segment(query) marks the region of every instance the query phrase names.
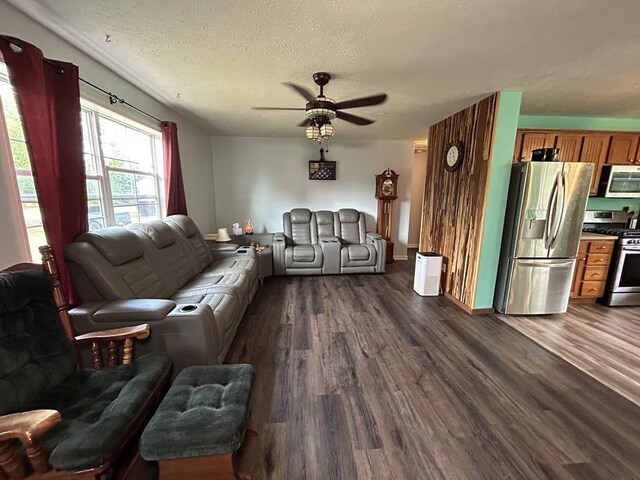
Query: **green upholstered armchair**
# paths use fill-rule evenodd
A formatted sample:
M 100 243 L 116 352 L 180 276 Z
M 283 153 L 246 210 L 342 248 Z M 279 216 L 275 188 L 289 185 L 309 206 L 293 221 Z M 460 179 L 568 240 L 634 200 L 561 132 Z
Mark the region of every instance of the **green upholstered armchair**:
M 150 330 L 147 324 L 86 334 L 74 338 L 50 247 L 40 247 L 45 268 L 27 264 L 0 273 L 0 479 L 44 478 L 108 479 L 125 470 L 136 457 L 138 437 L 146 421 L 155 409 L 164 390 L 171 368 L 171 360 L 165 353 L 150 353 L 133 360 L 133 340 L 148 337 Z M 87 343 L 92 352 L 93 368 L 84 369 L 79 366 L 75 348 Z M 105 344 L 107 353 L 104 368 L 100 344 Z

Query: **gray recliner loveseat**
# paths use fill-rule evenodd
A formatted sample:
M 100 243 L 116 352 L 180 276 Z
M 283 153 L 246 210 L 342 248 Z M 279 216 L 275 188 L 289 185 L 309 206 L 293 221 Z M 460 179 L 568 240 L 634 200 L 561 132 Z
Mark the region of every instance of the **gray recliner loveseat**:
M 297 208 L 283 214 L 283 222 L 284 232 L 275 234 L 273 246 L 274 271 L 276 275 L 309 275 L 359 273 L 381 273 L 385 272 L 386 248 L 386 240 L 380 235 L 373 232 L 367 232 L 364 214 L 354 209 L 341 209 L 337 212 L 325 211 L 314 212 L 304 208 Z
M 258 266 L 253 249 L 243 248 L 215 257 L 193 221 L 185 215 L 173 215 L 162 221 L 154 221 L 125 227 L 109 227 L 83 234 L 65 248 L 65 258 L 75 286 L 84 303 L 70 311 L 76 332 L 80 333 L 147 322 L 153 327 L 150 339 L 135 346 L 139 351 L 166 351 L 174 360 L 174 375 L 187 365 L 219 363 L 223 361 L 246 309 L 256 293 L 258 282 Z

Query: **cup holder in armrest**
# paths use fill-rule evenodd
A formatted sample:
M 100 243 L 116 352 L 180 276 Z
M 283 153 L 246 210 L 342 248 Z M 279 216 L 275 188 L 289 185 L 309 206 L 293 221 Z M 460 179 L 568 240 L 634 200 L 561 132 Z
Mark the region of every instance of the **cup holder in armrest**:
M 187 304 L 189 305 L 184 305 L 180 307 L 179 311 L 182 313 L 191 312 L 197 309 L 198 307 L 197 305 L 191 304 Z

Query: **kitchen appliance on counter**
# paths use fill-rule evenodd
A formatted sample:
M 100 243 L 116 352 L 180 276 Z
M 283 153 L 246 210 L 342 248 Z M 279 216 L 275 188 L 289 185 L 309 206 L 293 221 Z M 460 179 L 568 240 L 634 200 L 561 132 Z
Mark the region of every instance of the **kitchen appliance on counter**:
M 561 162 L 527 162 L 513 165 L 511 175 L 497 286 L 494 304 L 498 312 L 510 314 L 537 314 L 564 313 L 567 309 L 576 259 L 593 170 L 593 164 Z
M 610 198 L 633 198 L 640 197 L 640 165 L 631 166 L 623 165 L 603 165 L 598 192 L 598 196 Z
M 618 240 L 612 256 L 612 261 L 605 289 L 605 295 L 598 301 L 609 306 L 625 306 L 640 305 L 640 229 L 627 228 L 628 216 L 624 211 L 590 211 L 585 214 L 584 231 L 617 236 Z

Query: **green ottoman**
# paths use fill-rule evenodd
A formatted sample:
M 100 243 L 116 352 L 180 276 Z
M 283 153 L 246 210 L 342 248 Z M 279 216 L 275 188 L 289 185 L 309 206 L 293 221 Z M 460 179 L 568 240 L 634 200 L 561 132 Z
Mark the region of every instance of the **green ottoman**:
M 188 367 L 179 373 L 153 417 L 145 429 L 140 440 L 140 454 L 146 461 L 159 461 L 160 480 L 194 478 L 236 478 L 233 462 L 234 453 L 243 443 L 247 427 L 253 370 L 250 364 L 233 365 L 213 365 Z

